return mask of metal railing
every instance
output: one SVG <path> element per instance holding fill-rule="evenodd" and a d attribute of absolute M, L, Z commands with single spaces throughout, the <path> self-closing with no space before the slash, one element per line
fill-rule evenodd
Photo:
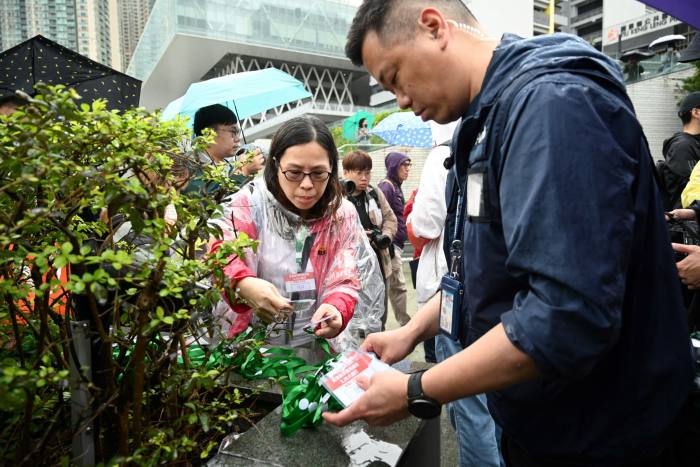
<path fill-rule="evenodd" d="M 661 76 L 692 68 L 692 64 L 679 63 L 675 57 L 667 60 L 655 57 L 653 59 L 641 61 L 636 65 L 640 68 L 635 69 L 634 65 L 618 62 L 623 71 L 626 84 L 631 84 L 655 78 Z"/>

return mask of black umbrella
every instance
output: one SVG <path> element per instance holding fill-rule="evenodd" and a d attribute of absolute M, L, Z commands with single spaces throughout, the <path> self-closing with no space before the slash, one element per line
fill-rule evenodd
<path fill-rule="evenodd" d="M 688 46 L 681 54 L 679 61 L 682 62 L 691 62 L 695 61 L 700 60 L 700 31 L 695 33 L 695 36 Z"/>
<path fill-rule="evenodd" d="M 83 101 L 90 103 L 99 98 L 105 99 L 109 109 L 124 110 L 138 106 L 141 87 L 141 81 L 94 61 L 40 35 L 38 35 L 18 45 L 0 53 L 0 98 L 14 95 L 16 90 L 21 90 L 31 95 L 35 93 L 34 85 L 39 82 L 52 85 L 61 84 L 74 88 L 81 96 Z"/>
<path fill-rule="evenodd" d="M 646 52 L 638 50 L 631 50 L 624 53 L 620 56 L 620 61 L 625 62 L 633 60 L 640 61 L 645 60 L 654 56 L 653 53 Z"/>

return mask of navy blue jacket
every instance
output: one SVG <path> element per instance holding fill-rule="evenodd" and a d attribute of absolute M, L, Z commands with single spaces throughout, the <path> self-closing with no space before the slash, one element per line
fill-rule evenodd
<path fill-rule="evenodd" d="M 606 465 L 646 458 L 662 449 L 664 435 L 689 393 L 694 372 L 679 285 L 647 144 L 623 85 L 621 74 L 616 64 L 575 36 L 559 34 L 528 39 L 505 35 L 488 68 L 481 92 L 472 102 L 453 140 L 454 170 L 461 189 L 467 189 L 463 227 L 463 345 L 468 345 L 501 321 L 511 342 L 535 361 L 542 375 L 539 379 L 488 395 L 491 412 L 504 431 L 535 455 Z"/>

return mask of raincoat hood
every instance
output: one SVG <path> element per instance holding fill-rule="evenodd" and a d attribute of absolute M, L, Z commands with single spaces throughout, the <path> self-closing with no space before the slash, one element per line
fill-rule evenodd
<path fill-rule="evenodd" d="M 393 182 L 400 186 L 402 182 L 398 178 L 398 170 L 401 165 L 406 161 L 411 159 L 406 154 L 398 152 L 390 152 L 385 159 L 385 164 L 387 171 L 387 178 Z"/>

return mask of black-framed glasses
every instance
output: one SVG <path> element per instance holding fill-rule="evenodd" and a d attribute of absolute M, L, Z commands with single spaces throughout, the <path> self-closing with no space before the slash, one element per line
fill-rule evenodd
<path fill-rule="evenodd" d="M 319 183 L 324 182 L 328 180 L 332 172 L 322 171 L 318 171 L 306 172 L 298 170 L 281 170 L 282 173 L 288 181 L 293 182 L 300 182 L 307 176 L 309 176 L 310 180 L 315 183 Z"/>
<path fill-rule="evenodd" d="M 410 161 L 406 161 L 401 164 L 403 166 L 410 167 L 412 166 L 412 162 Z"/>

